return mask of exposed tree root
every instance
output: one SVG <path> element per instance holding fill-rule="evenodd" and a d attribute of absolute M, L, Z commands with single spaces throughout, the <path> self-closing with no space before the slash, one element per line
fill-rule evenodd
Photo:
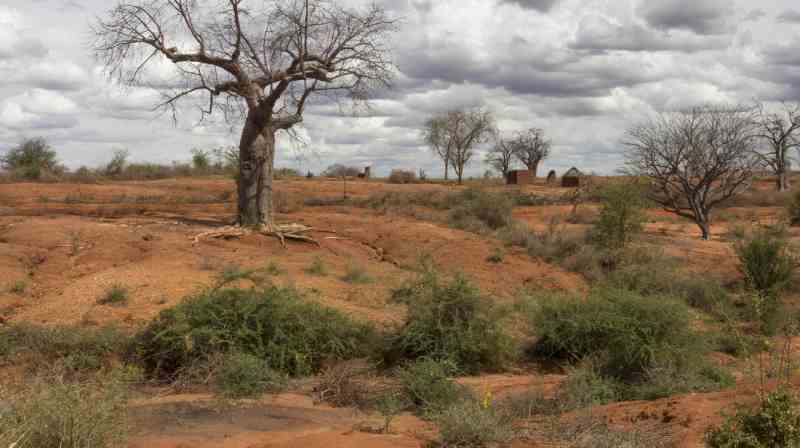
<path fill-rule="evenodd" d="M 286 240 L 290 240 L 306 242 L 319 246 L 321 245 L 317 240 L 306 234 L 314 228 L 297 223 L 289 223 L 287 224 L 279 224 L 265 225 L 259 228 L 249 228 L 238 226 L 228 226 L 198 234 L 192 239 L 195 244 L 204 239 L 218 238 L 227 239 L 240 238 L 255 233 L 277 237 L 280 241 L 282 246 L 286 248 Z"/>

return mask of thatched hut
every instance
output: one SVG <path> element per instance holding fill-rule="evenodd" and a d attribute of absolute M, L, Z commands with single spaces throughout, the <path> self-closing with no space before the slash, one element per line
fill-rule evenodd
<path fill-rule="evenodd" d="M 575 167 L 573 167 L 562 175 L 562 187 L 578 187 L 581 185 L 581 181 L 584 176 L 582 172 Z"/>

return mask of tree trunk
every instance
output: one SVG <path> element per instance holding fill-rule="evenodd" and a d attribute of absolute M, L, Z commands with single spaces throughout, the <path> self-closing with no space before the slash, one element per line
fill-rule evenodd
<path fill-rule="evenodd" d="M 537 177 L 538 169 L 539 162 L 538 161 L 534 163 L 529 167 L 529 170 L 531 177 L 535 179 Z"/>
<path fill-rule="evenodd" d="M 777 175 L 777 190 L 781 192 L 783 191 L 787 191 L 790 189 L 790 185 L 789 181 L 788 176 L 785 170 L 781 170 Z"/>
<path fill-rule="evenodd" d="M 273 223 L 272 195 L 273 169 L 275 150 L 275 130 L 268 126 L 264 126 L 256 113 L 251 111 L 248 115 L 241 137 L 239 149 L 239 174 L 237 182 L 238 190 L 238 224 L 247 227 L 272 227 Z"/>
<path fill-rule="evenodd" d="M 701 230 L 701 231 L 702 237 L 701 235 L 702 240 L 706 241 L 710 240 L 710 225 L 707 220 L 699 219 L 697 223 L 697 224 Z"/>
<path fill-rule="evenodd" d="M 447 181 L 449 176 L 449 162 L 447 161 L 445 161 L 444 180 Z"/>

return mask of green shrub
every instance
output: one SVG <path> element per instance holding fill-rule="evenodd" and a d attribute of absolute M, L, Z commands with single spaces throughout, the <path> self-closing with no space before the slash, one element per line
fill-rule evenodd
<path fill-rule="evenodd" d="M 422 358 L 451 361 L 465 372 L 494 371 L 502 370 L 514 356 L 514 347 L 511 339 L 505 332 L 501 324 L 501 316 L 488 300 L 482 297 L 479 290 L 460 274 L 448 282 L 444 282 L 434 269 L 427 269 L 416 279 L 393 292 L 393 301 L 407 305 L 407 323 L 387 336 L 383 353 L 383 361 L 390 366 L 399 364 L 404 361 Z"/>
<path fill-rule="evenodd" d="M 502 249 L 500 248 L 495 248 L 487 258 L 488 263 L 498 264 L 503 262 L 504 260 L 505 255 Z"/>
<path fill-rule="evenodd" d="M 223 358 L 222 363 L 215 379 L 217 393 L 226 398 L 236 399 L 241 398 L 256 398 L 268 391 L 278 391 L 284 388 L 286 381 L 286 376 L 273 371 L 267 364 L 264 359 L 253 355 L 240 353 L 230 353 Z"/>
<path fill-rule="evenodd" d="M 346 271 L 342 279 L 344 281 L 348 283 L 359 284 L 368 284 L 374 281 L 362 266 L 352 261 L 347 264 Z"/>
<path fill-rule="evenodd" d="M 56 151 L 52 149 L 45 139 L 41 138 L 26 139 L 16 146 L 7 151 L 3 156 L 0 156 L 0 167 L 11 173 L 16 177 L 25 180 L 41 180 L 61 175 L 65 170 L 63 166 L 58 163 Z"/>
<path fill-rule="evenodd" d="M 577 368 L 569 369 L 567 379 L 558 387 L 554 400 L 558 403 L 559 413 L 568 412 L 573 410 L 591 406 L 598 406 L 619 401 L 621 397 L 620 390 L 620 384 L 612 378 L 601 375 L 592 362 L 588 361 Z"/>
<path fill-rule="evenodd" d="M 569 257 L 575 254 L 585 245 L 586 241 L 585 235 L 580 234 L 568 233 L 564 227 L 559 225 L 559 219 L 551 219 L 546 230 L 542 232 L 533 233 L 527 240 L 527 244 L 526 248 L 529 255 L 534 258 L 538 258 L 548 262 L 560 262 Z"/>
<path fill-rule="evenodd" d="M 735 250 L 740 262 L 740 270 L 743 274 L 747 285 L 764 297 L 774 297 L 790 283 L 797 262 L 794 256 L 790 251 L 788 244 L 784 236 L 779 231 L 768 229 L 762 229 L 755 232 L 748 240 L 735 244 Z"/>
<path fill-rule="evenodd" d="M 277 276 L 282 274 L 286 271 L 276 262 L 272 260 L 266 267 L 264 270 L 267 274 L 273 276 Z"/>
<path fill-rule="evenodd" d="M 629 182 L 625 183 L 612 183 L 602 188 L 599 193 L 602 203 L 600 214 L 592 229 L 592 237 L 601 246 L 611 248 L 621 248 L 628 244 L 634 236 L 642 231 L 646 216 L 644 211 L 647 206 L 647 201 L 641 188 L 636 184 Z"/>
<path fill-rule="evenodd" d="M 449 199 L 457 204 L 451 210 L 449 218 L 451 226 L 461 229 L 480 233 L 484 227 L 494 231 L 509 225 L 512 221 L 513 202 L 507 195 L 486 192 L 478 190 L 466 190 L 461 193 Z"/>
<path fill-rule="evenodd" d="M 463 400 L 450 406 L 435 418 L 440 431 L 439 447 L 471 447 L 478 448 L 495 446 L 509 442 L 514 436 L 511 419 L 501 410 L 496 408 L 490 403 L 482 403 L 475 400 Z"/>
<path fill-rule="evenodd" d="M 395 417 L 405 410 L 409 405 L 407 397 L 403 393 L 396 391 L 390 391 L 378 396 L 375 400 L 375 407 L 384 419 L 384 425 L 382 429 L 384 433 L 389 433 L 391 423 Z"/>
<path fill-rule="evenodd" d="M 295 290 L 284 288 L 271 287 L 263 290 L 215 289 L 186 299 L 176 307 L 162 311 L 156 319 L 137 335 L 134 346 L 136 355 L 148 373 L 160 377 L 172 378 L 181 369 L 220 353 L 241 353 L 260 357 L 273 370 L 295 376 L 310 374 L 319 370 L 323 360 L 349 359 L 368 355 L 374 331 L 370 326 L 356 322 L 337 311 L 312 302 L 304 302 Z"/>
<path fill-rule="evenodd" d="M 112 377 L 103 380 L 101 386 L 91 384 L 71 383 L 58 379 L 50 379 L 37 384 L 23 396 L 11 401 L 6 409 L 0 410 L 0 446 L 20 448 L 84 448 L 88 447 L 109 448 L 120 446 L 124 440 L 127 428 L 126 404 L 128 393 L 124 380 Z"/>
<path fill-rule="evenodd" d="M 592 359 L 601 375 L 615 378 L 625 382 L 644 381 L 650 369 L 665 366 L 673 366 L 681 371 L 689 370 L 701 360 L 707 349 L 702 343 L 702 337 L 692 330 L 688 308 L 683 303 L 666 298 L 650 299 L 633 292 L 613 289 L 596 290 L 586 300 L 575 297 L 545 297 L 540 299 L 531 316 L 531 327 L 535 329 L 538 339 L 529 352 L 535 358 L 559 359 L 574 362 Z"/>
<path fill-rule="evenodd" d="M 17 281 L 13 283 L 11 287 L 9 288 L 9 292 L 19 295 L 24 295 L 26 292 L 28 288 L 28 283 L 24 280 L 17 280 Z"/>
<path fill-rule="evenodd" d="M 105 305 L 122 305 L 128 302 L 129 296 L 129 292 L 127 288 L 123 286 L 118 284 L 114 284 L 106 290 L 103 294 L 97 301 L 98 304 Z"/>
<path fill-rule="evenodd" d="M 447 361 L 437 361 L 429 359 L 423 359 L 406 365 L 398 370 L 397 374 L 405 395 L 418 414 L 426 418 L 431 418 L 466 396 L 467 389 L 459 385 L 452 380 L 452 376 L 457 372 L 457 366 Z"/>
<path fill-rule="evenodd" d="M 712 428 L 706 433 L 706 445 L 711 448 L 790 448 L 800 446 L 800 414 L 795 397 L 785 390 L 780 390 L 769 394 L 765 397 L 758 408 L 754 410 L 740 410 L 734 416 L 729 416 L 721 426 Z"/>

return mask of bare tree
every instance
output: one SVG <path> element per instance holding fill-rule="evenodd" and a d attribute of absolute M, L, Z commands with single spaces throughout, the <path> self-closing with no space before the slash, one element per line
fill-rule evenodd
<path fill-rule="evenodd" d="M 446 115 L 442 114 L 429 118 L 425 124 L 422 132 L 424 141 L 430 147 L 431 151 L 443 161 L 444 165 L 444 180 L 448 180 L 449 176 L 449 169 L 451 162 L 451 155 L 452 141 L 445 131 L 446 125 Z"/>
<path fill-rule="evenodd" d="M 778 110 L 768 111 L 763 104 L 758 104 L 756 108 L 757 114 L 757 131 L 761 141 L 765 144 L 765 150 L 759 149 L 758 153 L 764 163 L 776 174 L 777 191 L 785 191 L 790 189 L 788 174 L 790 169 L 789 150 L 793 148 L 800 148 L 800 104 L 783 103 Z"/>
<path fill-rule="evenodd" d="M 651 120 L 630 128 L 624 142 L 627 148 L 627 173 L 649 179 L 651 199 L 666 210 L 694 221 L 701 230 L 703 239 L 708 241 L 710 234 L 711 214 L 715 207 L 746 190 L 751 185 L 755 170 L 761 165 L 754 151 L 757 140 L 752 112 L 746 108 L 708 105 L 679 112 L 662 114 Z"/>
<path fill-rule="evenodd" d="M 488 141 L 496 132 L 495 120 L 491 112 L 481 107 L 470 108 L 453 110 L 439 114 L 429 119 L 423 132 L 426 139 L 431 145 L 435 152 L 447 160 L 445 167 L 446 176 L 448 163 L 453 167 L 458 179 L 458 184 L 462 183 L 464 170 L 475 154 L 474 150 L 479 145 Z"/>
<path fill-rule="evenodd" d="M 544 137 L 544 130 L 537 128 L 532 128 L 524 131 L 518 132 L 511 142 L 514 156 L 528 169 L 533 177 L 537 176 L 538 167 L 541 161 L 545 159 L 549 156 L 552 143 Z"/>
<path fill-rule="evenodd" d="M 348 99 L 359 103 L 367 100 L 372 89 L 387 86 L 394 72 L 387 38 L 396 30 L 396 23 L 376 4 L 359 10 L 346 8 L 330 0 L 121 0 L 94 28 L 96 54 L 112 74 L 128 85 L 147 83 L 148 66 L 157 66 L 164 62 L 173 64 L 179 77 L 178 86 L 159 106 L 175 112 L 177 101 L 203 94 L 202 118 L 218 109 L 227 115 L 238 110 L 245 116 L 239 144 L 238 224 L 280 234 L 273 223 L 272 188 L 276 135 L 302 122 L 304 111 L 313 96 L 327 102 Z"/>
<path fill-rule="evenodd" d="M 514 154 L 512 141 L 510 139 L 499 136 L 497 136 L 494 146 L 490 148 L 485 157 L 485 162 L 502 175 L 504 179 L 508 180 L 508 174 L 514 163 Z"/>

